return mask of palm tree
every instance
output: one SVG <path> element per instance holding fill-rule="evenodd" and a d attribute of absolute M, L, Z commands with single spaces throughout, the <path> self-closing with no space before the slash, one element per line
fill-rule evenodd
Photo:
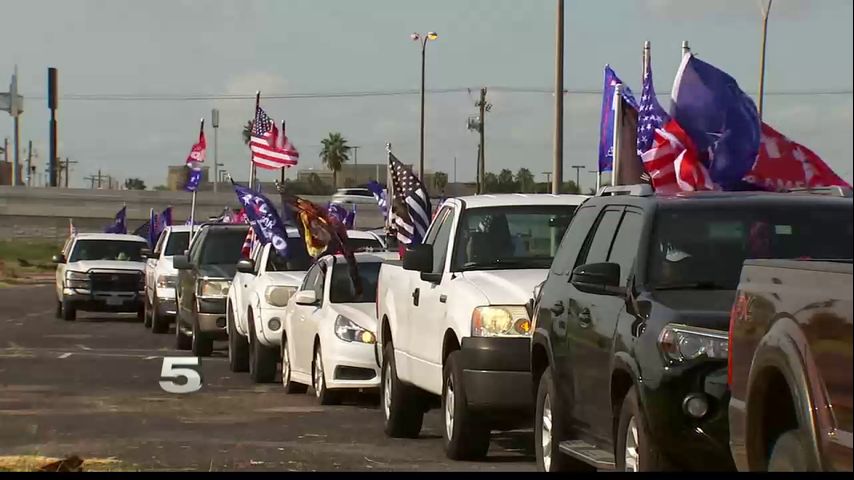
<path fill-rule="evenodd" d="M 330 132 L 327 138 L 321 140 L 322 149 L 319 155 L 324 165 L 332 171 L 333 177 L 333 187 L 337 189 L 337 174 L 342 168 L 343 164 L 349 161 L 349 152 L 350 148 L 347 144 L 347 140 L 338 132 Z"/>
<path fill-rule="evenodd" d="M 243 129 L 242 134 L 243 139 L 244 143 L 248 145 L 251 139 L 251 133 L 253 125 L 253 120 L 249 120 Z"/>

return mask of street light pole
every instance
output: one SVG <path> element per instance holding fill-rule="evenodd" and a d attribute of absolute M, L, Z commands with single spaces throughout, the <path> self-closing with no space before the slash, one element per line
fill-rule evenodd
<path fill-rule="evenodd" d="M 555 97 L 554 116 L 554 139 L 552 189 L 552 194 L 559 194 L 563 178 L 563 150 L 564 106 L 563 96 L 564 68 L 564 0 L 557 0 L 557 19 L 555 45 L 556 49 L 555 56 L 555 82 L 554 93 Z"/>
<path fill-rule="evenodd" d="M 435 40 L 439 37 L 435 32 L 429 32 L 424 36 L 414 32 L 411 36 L 412 40 L 421 42 L 421 89 L 420 93 L 421 98 L 420 119 L 420 145 L 419 168 L 419 175 L 423 182 L 424 174 L 424 148 L 425 126 L 425 97 L 426 75 L 426 46 L 428 41 Z"/>
<path fill-rule="evenodd" d="M 573 165 L 572 168 L 576 170 L 576 187 L 579 193 L 583 192 L 582 191 L 580 183 L 580 171 L 583 169 L 587 168 L 586 166 L 582 165 Z"/>
<path fill-rule="evenodd" d="M 218 193 L 218 186 L 220 179 L 219 175 L 218 150 L 218 138 L 219 116 L 219 110 L 215 108 L 212 111 L 212 125 L 214 132 L 214 193 Z"/>
<path fill-rule="evenodd" d="M 764 90 L 765 60 L 768 20 L 773 0 L 768 0 L 767 7 L 762 9 L 763 24 L 762 31 L 762 37 L 760 57 L 759 89 L 758 96 L 758 111 L 759 119 L 762 119 L 763 112 Z"/>

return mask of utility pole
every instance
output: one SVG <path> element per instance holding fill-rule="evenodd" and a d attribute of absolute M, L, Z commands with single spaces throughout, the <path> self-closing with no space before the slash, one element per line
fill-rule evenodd
<path fill-rule="evenodd" d="M 9 160 L 9 148 L 8 143 L 9 145 L 8 137 L 4 138 L 4 154 L 5 160 L 8 164 Z"/>
<path fill-rule="evenodd" d="M 580 183 L 580 172 L 581 170 L 586 168 L 586 166 L 582 165 L 573 165 L 572 168 L 576 170 L 576 187 L 578 191 L 579 195 L 582 191 Z"/>
<path fill-rule="evenodd" d="M 762 27 L 762 37 L 760 57 L 759 89 L 758 96 L 758 113 L 760 121 L 762 120 L 763 111 L 764 91 L 765 59 L 767 36 L 768 20 L 773 0 L 768 0 L 767 7 L 762 9 L 763 26 Z"/>
<path fill-rule="evenodd" d="M 542 174 L 546 176 L 546 185 L 547 183 L 546 191 L 548 191 L 548 184 L 552 183 L 551 182 L 551 180 L 552 172 L 541 172 Z"/>
<path fill-rule="evenodd" d="M 100 168 L 98 171 L 97 180 L 97 188 L 100 189 L 101 189 L 102 185 L 102 176 Z"/>
<path fill-rule="evenodd" d="M 478 164 L 478 168 L 481 186 L 481 194 L 485 188 L 485 118 L 486 112 L 491 110 L 492 105 L 487 103 L 486 97 L 487 93 L 487 88 L 483 87 L 480 92 L 480 99 L 476 105 L 479 109 L 479 114 L 478 131 L 480 139 L 479 143 Z"/>
<path fill-rule="evenodd" d="M 218 138 L 219 116 L 219 110 L 215 108 L 212 111 L 212 125 L 214 132 L 214 183 L 213 187 L 214 193 L 218 193 L 218 186 L 220 179 L 218 174 L 219 170 L 218 155 Z"/>
<path fill-rule="evenodd" d="M 48 107 L 50 111 L 49 136 L 49 158 L 48 162 L 49 168 L 49 183 L 52 188 L 58 186 L 57 179 L 58 168 L 57 145 L 57 126 L 56 115 L 58 92 L 58 76 L 56 68 L 50 67 L 48 70 Z"/>
<path fill-rule="evenodd" d="M 552 194 L 559 194 L 563 178 L 563 141 L 564 119 L 564 100 L 563 96 L 564 82 L 564 0 L 557 0 L 556 36 L 555 41 L 555 78 L 554 97 L 555 95 L 553 161 Z"/>
<path fill-rule="evenodd" d="M 32 140 L 28 140 L 28 152 L 26 166 L 27 170 L 26 179 L 26 183 L 27 187 L 31 187 L 32 157 Z"/>
<path fill-rule="evenodd" d="M 79 162 L 75 161 L 70 161 L 68 157 L 66 157 L 64 167 L 64 184 L 66 189 L 69 188 L 70 170 L 70 165 L 72 164 L 76 164 Z"/>
<path fill-rule="evenodd" d="M 458 157 L 454 156 L 453 171 L 453 182 L 456 183 L 457 183 L 457 158 Z"/>

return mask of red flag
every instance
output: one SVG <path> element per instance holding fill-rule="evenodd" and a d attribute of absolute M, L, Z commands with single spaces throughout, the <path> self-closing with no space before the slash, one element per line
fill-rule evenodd
<path fill-rule="evenodd" d="M 198 143 L 194 144 L 189 155 L 188 156 L 186 162 L 187 166 L 194 168 L 199 168 L 199 164 L 204 162 L 206 155 L 206 142 L 204 132 L 201 131 Z"/>
<path fill-rule="evenodd" d="M 656 129 L 654 136 L 652 148 L 641 155 L 644 168 L 650 177 L 654 188 L 658 192 L 668 194 L 684 191 L 690 191 L 713 190 L 717 189 L 710 177 L 709 173 L 700 161 L 696 148 L 688 135 L 675 120 L 671 119 L 661 128 Z"/>
<path fill-rule="evenodd" d="M 746 182 L 774 191 L 785 191 L 794 188 L 837 186 L 851 187 L 838 176 L 823 162 L 819 156 L 806 147 L 791 140 L 763 122 L 762 126 L 760 150 L 753 168 L 745 178 Z"/>

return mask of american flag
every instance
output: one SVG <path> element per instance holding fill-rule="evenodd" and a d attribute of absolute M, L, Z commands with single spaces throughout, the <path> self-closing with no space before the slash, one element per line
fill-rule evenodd
<path fill-rule="evenodd" d="M 650 178 L 653 186 L 657 192 L 669 194 L 685 191 L 714 190 L 717 188 L 712 181 L 708 171 L 700 161 L 697 150 L 689 136 L 674 119 L 670 119 L 663 127 L 655 129 L 652 147 L 641 155 L 644 167 Z"/>
<path fill-rule="evenodd" d="M 660 128 L 670 120 L 669 116 L 661 106 L 656 98 L 650 60 L 644 73 L 643 86 L 638 112 L 637 150 L 638 156 L 652 148 L 656 129 Z"/>
<path fill-rule="evenodd" d="M 391 172 L 393 191 L 393 204 L 394 222 L 397 228 L 397 238 L 400 243 L 406 245 L 416 245 L 421 243 L 431 220 L 432 206 L 426 189 L 419 179 L 389 151 L 389 167 Z"/>
<path fill-rule="evenodd" d="M 254 254 L 256 249 L 260 246 L 260 242 L 259 242 L 255 233 L 254 228 L 250 227 L 247 234 L 241 249 L 241 254 L 243 258 L 252 258 Z"/>
<path fill-rule="evenodd" d="M 269 117 L 259 105 L 256 109 L 256 115 L 252 127 L 250 142 L 250 148 L 254 164 L 261 168 L 274 170 L 297 165 L 299 157 L 299 153 L 282 131 L 281 141 L 279 137 L 279 131 L 273 119 Z"/>

